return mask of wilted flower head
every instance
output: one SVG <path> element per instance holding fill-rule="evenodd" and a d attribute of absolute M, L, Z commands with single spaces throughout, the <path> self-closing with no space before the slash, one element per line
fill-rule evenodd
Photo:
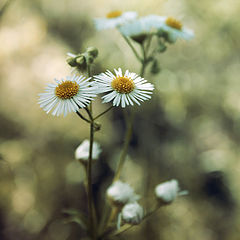
<path fill-rule="evenodd" d="M 94 20 L 95 26 L 97 30 L 101 30 L 113 28 L 117 27 L 123 24 L 136 18 L 137 17 L 137 13 L 132 11 L 126 12 L 119 11 L 117 10 L 118 11 L 113 11 L 108 13 L 105 18 L 95 18 Z"/>
<path fill-rule="evenodd" d="M 170 203 L 174 200 L 175 200 L 177 196 L 184 195 L 185 195 L 189 192 L 185 191 L 180 191 L 179 185 L 177 180 L 173 179 L 172 180 L 162 183 L 156 186 L 155 191 L 155 193 L 158 199 L 162 200 L 165 203 Z"/>
<path fill-rule="evenodd" d="M 144 213 L 143 208 L 136 202 L 132 202 L 134 203 L 129 203 L 124 206 L 122 210 L 122 218 L 124 222 L 131 224 L 139 224 L 143 218 Z"/>
<path fill-rule="evenodd" d="M 146 80 L 135 73 L 127 71 L 123 74 L 121 68 L 117 69 L 119 70 L 114 69 L 115 75 L 109 71 L 93 77 L 99 90 L 98 92 L 101 93 L 110 92 L 103 96 L 103 103 L 113 101 L 113 106 L 117 106 L 121 105 L 123 108 L 127 105 L 134 105 L 134 103 L 140 105 L 140 101 L 150 100 L 151 96 L 154 86 Z"/>
<path fill-rule="evenodd" d="M 129 202 L 133 202 L 139 199 L 139 195 L 135 194 L 134 190 L 129 184 L 121 182 L 122 181 L 115 181 L 107 190 L 107 195 L 112 202 L 117 205 L 123 205 Z"/>
<path fill-rule="evenodd" d="M 182 23 L 178 20 L 172 17 L 160 17 L 162 22 L 160 29 L 160 34 L 163 33 L 163 35 L 165 34 L 167 38 L 166 40 L 171 43 L 175 43 L 178 38 L 180 38 L 186 40 L 191 40 L 194 36 L 194 32 L 190 29 L 184 27 Z"/>
<path fill-rule="evenodd" d="M 87 162 L 89 158 L 89 150 L 90 144 L 89 140 L 86 139 L 79 145 L 75 151 L 75 158 L 83 162 Z M 94 141 L 93 143 L 92 156 L 92 160 L 96 160 L 98 159 L 100 154 L 102 151 L 99 144 L 98 143 Z"/>
<path fill-rule="evenodd" d="M 91 87 L 89 82 L 90 78 L 86 79 L 86 77 L 73 75 L 74 76 L 69 76 L 64 79 L 59 80 L 55 79 L 56 83 L 50 84 L 49 83 L 44 93 L 39 94 L 40 97 L 38 102 L 43 109 L 48 113 L 52 110 L 52 115 L 58 116 L 62 114 L 65 116 L 71 112 L 75 112 L 79 110 L 79 108 L 83 108 L 87 106 L 90 102 L 96 96 L 96 92 L 95 88 Z"/>

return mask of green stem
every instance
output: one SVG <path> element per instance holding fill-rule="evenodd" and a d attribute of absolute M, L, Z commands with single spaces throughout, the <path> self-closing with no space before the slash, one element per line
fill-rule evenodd
<path fill-rule="evenodd" d="M 89 123 L 92 122 L 86 118 L 80 113 L 77 111 L 76 112 L 76 113 L 80 118 Z"/>
<path fill-rule="evenodd" d="M 142 43 L 141 48 L 143 55 L 143 59 L 141 68 L 140 72 L 140 76 L 143 77 L 145 72 L 146 62 L 147 64 L 146 60 L 147 60 L 146 56 L 146 52 L 143 44 Z"/>
<path fill-rule="evenodd" d="M 132 135 L 133 121 L 134 117 L 134 113 L 132 110 L 131 115 L 129 121 L 126 120 L 127 124 L 127 130 L 125 136 L 123 148 L 121 152 L 121 153 L 118 165 L 113 181 L 117 181 L 119 179 L 121 171 L 124 165 L 124 161 L 125 163 L 128 148 Z"/>
<path fill-rule="evenodd" d="M 136 57 L 141 63 L 142 61 L 142 59 L 141 58 L 134 47 L 131 42 L 127 37 L 122 34 L 121 34 L 129 46 L 132 50 Z"/>
<path fill-rule="evenodd" d="M 95 117 L 92 119 L 95 120 L 97 119 L 106 113 L 114 107 L 112 106 L 110 107 Z"/>
<path fill-rule="evenodd" d="M 89 152 L 89 156 L 87 168 L 87 184 L 88 200 L 89 220 L 89 233 L 92 237 L 93 240 L 96 240 L 97 238 L 97 232 L 96 213 L 95 206 L 93 198 L 92 187 L 92 155 L 94 139 L 95 125 L 92 112 L 92 103 L 90 103 L 89 108 L 87 106 L 85 109 L 90 119 L 90 135 Z M 91 77 L 90 63 L 87 67 L 88 78 L 89 77 Z"/>
<path fill-rule="evenodd" d="M 88 199 L 89 220 L 89 233 L 92 233 L 93 235 L 93 239 L 96 239 L 95 232 L 94 213 L 93 206 L 94 206 L 92 194 L 92 153 L 94 137 L 94 124 L 93 120 L 90 124 L 90 141 L 89 152 L 89 156 L 87 168 L 87 179 Z"/>
<path fill-rule="evenodd" d="M 154 35 L 150 35 L 147 40 L 146 49 L 145 47 L 146 56 L 148 52 L 150 47 L 153 36 Z"/>

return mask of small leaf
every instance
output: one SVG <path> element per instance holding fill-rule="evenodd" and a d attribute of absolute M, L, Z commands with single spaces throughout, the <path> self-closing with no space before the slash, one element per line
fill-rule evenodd
<path fill-rule="evenodd" d="M 82 228 L 86 230 L 87 228 L 87 219 L 85 215 L 80 212 L 78 211 L 80 210 L 74 209 L 64 209 L 62 212 L 65 214 L 70 215 L 66 217 L 65 222 L 65 223 L 69 223 L 73 222 L 79 224 Z"/>

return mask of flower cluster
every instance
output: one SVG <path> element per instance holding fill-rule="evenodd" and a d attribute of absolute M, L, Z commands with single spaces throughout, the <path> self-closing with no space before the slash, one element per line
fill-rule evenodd
<path fill-rule="evenodd" d="M 98 230 L 101 230 L 99 236 L 103 237 L 105 233 L 111 233 L 113 219 L 117 216 L 117 227 L 119 231 L 121 227 L 121 222 L 133 225 L 139 224 L 144 217 L 144 211 L 142 206 L 138 202 L 140 196 L 136 194 L 134 190 L 130 185 L 119 180 L 121 170 L 127 155 L 128 146 L 130 142 L 131 138 L 134 116 L 133 111 L 127 112 L 128 118 L 126 136 L 122 152 L 115 175 L 113 183 L 108 188 L 106 192 L 107 199 L 111 204 L 112 210 L 106 220 L 103 216 L 103 224 L 98 226 L 95 220 L 95 203 L 92 190 L 92 163 L 98 159 L 102 151 L 100 144 L 94 141 L 94 132 L 100 130 L 100 125 L 95 121 L 114 106 L 124 108 L 130 106 L 141 105 L 142 102 L 150 100 L 155 86 L 142 77 L 148 65 L 152 63 L 151 72 L 156 75 L 160 70 L 156 55 L 163 52 L 167 49 L 167 45 L 175 43 L 177 39 L 191 40 L 194 36 L 193 31 L 184 27 L 180 21 L 172 17 L 153 15 L 141 17 L 135 12 L 128 12 L 114 11 L 107 14 L 106 18 L 101 18 L 95 19 L 95 25 L 98 30 L 116 28 L 121 34 L 135 55 L 141 66 L 140 75 L 128 70 L 124 71 L 120 68 L 117 68 L 112 71 L 107 70 L 97 75 L 91 75 L 91 67 L 98 55 L 98 50 L 94 47 L 87 48 L 85 52 L 77 54 L 68 53 L 67 63 L 73 68 L 72 75 L 60 80 L 55 79 L 55 83 L 48 84 L 44 93 L 39 94 L 39 103 L 41 108 L 47 113 L 52 112 L 52 115 L 57 116 L 63 114 L 65 117 L 68 113 L 75 112 L 82 119 L 90 124 L 90 140 L 85 140 L 79 145 L 75 151 L 75 159 L 82 163 L 86 171 L 86 186 L 88 205 L 89 222 L 88 231 L 93 239 L 98 239 Z M 160 206 L 173 202 L 178 196 L 187 194 L 187 191 L 181 191 L 177 180 L 174 179 L 157 185 L 155 189 L 155 194 L 158 201 L 157 207 L 153 212 L 157 210 Z M 110 108 L 95 116 L 92 105 L 93 100 L 100 93 L 103 103 L 111 103 Z M 157 45 L 151 45 L 153 38 L 157 40 Z M 137 51 L 134 46 L 138 44 L 141 53 Z M 87 117 L 81 113 L 81 109 L 86 111 Z M 88 77 L 83 75 L 87 72 Z"/>
<path fill-rule="evenodd" d="M 114 28 L 118 28 L 123 35 L 127 37 L 130 37 L 135 40 L 140 42 L 150 35 L 157 35 L 165 39 L 168 43 L 173 43 L 179 38 L 186 40 L 191 40 L 194 36 L 193 31 L 189 29 L 184 27 L 182 23 L 178 20 L 172 17 L 161 16 L 155 15 L 150 15 L 142 17 L 137 18 L 137 13 L 132 12 L 128 12 L 124 13 L 119 11 L 115 11 L 108 14 L 106 18 L 96 18 L 94 22 L 97 29 L 100 30 Z"/>
<path fill-rule="evenodd" d="M 114 69 L 115 75 L 109 71 L 102 73 L 91 78 L 85 79 L 85 77 L 73 75 L 72 77 L 66 77 L 66 80 L 62 79 L 62 81 L 56 80 L 56 84 L 49 84 L 44 93 L 39 94 L 40 96 L 39 103 L 42 108 L 48 113 L 53 110 L 52 114 L 58 116 L 62 114 L 66 115 L 71 112 L 77 112 L 81 108 L 85 108 L 98 93 L 106 93 L 106 95 L 102 95 L 103 103 L 107 103 L 113 101 L 113 106 L 120 106 L 124 108 L 128 105 L 134 105 L 134 103 L 138 105 L 142 102 L 150 99 L 154 86 L 146 80 L 135 73 L 127 71 L 123 75 L 121 68 L 117 70 Z"/>
<path fill-rule="evenodd" d="M 121 212 L 119 213 L 125 223 L 134 224 L 139 224 L 141 221 L 143 217 L 144 213 L 143 208 L 136 201 L 140 199 L 139 195 L 135 194 L 134 189 L 128 184 L 121 181 L 115 181 L 107 190 L 107 195 L 111 203 L 119 208 L 120 208 Z"/>

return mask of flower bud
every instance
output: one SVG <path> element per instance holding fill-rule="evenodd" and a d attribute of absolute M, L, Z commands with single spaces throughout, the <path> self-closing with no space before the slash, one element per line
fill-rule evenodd
<path fill-rule="evenodd" d="M 110 200 L 114 205 L 119 206 L 119 205 L 122 206 L 127 203 L 129 202 L 133 202 L 139 199 L 139 196 L 135 194 L 134 190 L 133 189 L 129 184 L 121 182 L 122 181 L 115 181 L 107 190 L 107 195 Z"/>
<path fill-rule="evenodd" d="M 75 158 L 83 163 L 87 163 L 89 158 L 89 150 L 90 144 L 89 140 L 86 139 L 79 145 L 75 151 Z M 95 161 L 99 158 L 99 156 L 102 151 L 99 144 L 98 143 L 94 141 L 93 143 L 92 156 L 92 160 L 96 160 Z"/>
<path fill-rule="evenodd" d="M 77 64 L 81 65 L 85 63 L 85 57 L 82 55 L 81 55 L 77 57 L 76 60 Z"/>
<path fill-rule="evenodd" d="M 70 57 L 68 58 L 66 59 L 68 60 L 66 60 L 68 64 L 72 67 L 76 67 L 77 66 L 76 59 L 77 58 Z"/>
<path fill-rule="evenodd" d="M 87 56 L 86 59 L 87 64 L 92 64 L 94 61 L 94 57 L 90 56 Z"/>
<path fill-rule="evenodd" d="M 135 225 L 140 223 L 143 218 L 144 212 L 142 207 L 136 202 L 132 203 L 129 203 L 124 206 L 122 210 L 122 218 L 124 222 Z"/>
<path fill-rule="evenodd" d="M 180 191 L 179 185 L 177 180 L 174 179 L 163 183 L 156 186 L 155 191 L 156 197 L 164 203 L 170 203 L 175 200 L 177 196 L 181 195 L 185 195 L 189 192 L 185 191 Z"/>
<path fill-rule="evenodd" d="M 94 58 L 96 58 L 98 55 L 98 49 L 94 47 L 88 47 L 86 51 L 88 54 Z"/>

